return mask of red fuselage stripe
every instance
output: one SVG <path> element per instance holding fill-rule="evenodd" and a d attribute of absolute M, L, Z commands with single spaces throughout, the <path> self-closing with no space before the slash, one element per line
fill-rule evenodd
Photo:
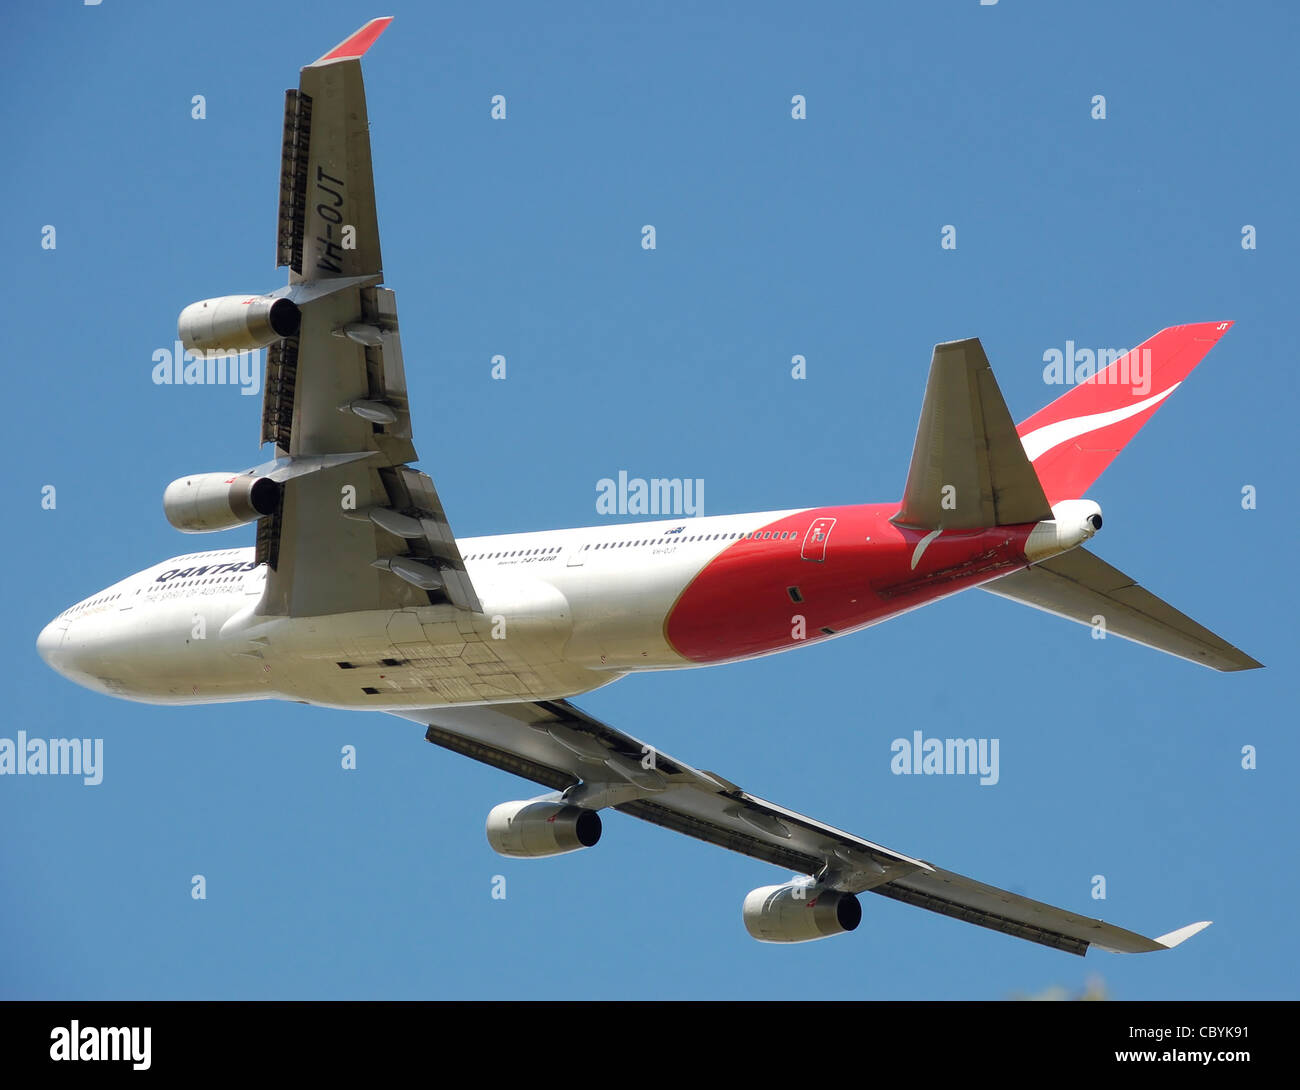
<path fill-rule="evenodd" d="M 802 642 L 860 628 L 1025 566 L 1024 546 L 1032 525 L 998 527 L 974 531 L 947 531 L 925 542 L 929 530 L 897 527 L 888 520 L 898 509 L 897 503 L 813 509 L 780 519 L 728 547 L 693 578 L 669 612 L 663 629 L 668 643 L 686 659 L 699 663 L 723 662 L 790 648 Z"/>

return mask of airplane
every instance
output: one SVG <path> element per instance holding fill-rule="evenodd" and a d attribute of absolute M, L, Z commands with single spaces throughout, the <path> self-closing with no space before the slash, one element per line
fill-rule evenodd
<path fill-rule="evenodd" d="M 177 530 L 197 534 L 255 524 L 255 545 L 176 555 L 122 580 L 62 612 L 38 635 L 38 652 L 54 670 L 85 688 L 132 701 L 177 705 L 269 699 L 390 713 L 422 725 L 428 742 L 542 785 L 545 794 L 493 807 L 485 824 L 490 847 L 509 858 L 540 858 L 592 847 L 602 836 L 601 810 L 612 809 L 794 872 L 792 880 L 756 888 L 743 901 L 742 922 L 762 942 L 805 942 L 855 930 L 866 891 L 1079 956 L 1092 947 L 1123 954 L 1171 949 L 1209 925 L 1201 921 L 1153 938 L 984 884 L 757 797 L 717 773 L 695 768 L 581 711 L 568 700 L 635 672 L 695 668 L 774 654 L 857 631 L 974 587 L 1107 632 L 1223 672 L 1262 665 L 1147 591 L 1085 547 L 1102 527 L 1101 507 L 1084 493 L 1232 324 L 1225 321 L 1168 327 L 1016 426 L 978 338 L 935 345 L 902 501 L 686 518 L 458 539 L 431 479 L 416 463 L 394 292 L 384 282 L 361 59 L 392 20 L 374 19 L 300 72 L 299 88 L 286 91 L 276 263 L 289 268 L 287 285 L 266 295 L 231 295 L 186 306 L 177 331 L 196 367 L 238 351 L 266 349 L 261 441 L 275 445 L 271 460 L 242 472 L 185 475 L 164 490 L 164 514 Z M 1141 365 L 1150 385 L 1130 382 Z"/>

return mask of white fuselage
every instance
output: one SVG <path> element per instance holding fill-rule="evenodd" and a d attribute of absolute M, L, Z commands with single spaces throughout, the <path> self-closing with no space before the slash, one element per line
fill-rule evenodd
<path fill-rule="evenodd" d="M 255 563 L 253 547 L 181 555 L 143 570 L 64 611 L 41 633 L 37 648 L 55 669 L 88 688 L 144 703 L 186 704 L 276 698 L 327 706 L 383 710 L 562 698 L 594 689 L 632 671 L 697 666 L 669 646 L 664 622 L 684 589 L 720 551 L 766 524 L 795 512 L 769 512 L 462 539 L 457 543 L 484 608 L 481 614 L 438 605 L 304 617 L 260 614 L 267 569 Z"/>

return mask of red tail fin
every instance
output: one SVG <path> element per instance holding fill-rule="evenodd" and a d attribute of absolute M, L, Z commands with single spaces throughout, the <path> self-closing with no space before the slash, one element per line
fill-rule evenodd
<path fill-rule="evenodd" d="M 1081 497 L 1104 470 L 1233 323 L 1213 322 L 1167 327 L 1018 425 L 1017 432 L 1050 503 Z"/>

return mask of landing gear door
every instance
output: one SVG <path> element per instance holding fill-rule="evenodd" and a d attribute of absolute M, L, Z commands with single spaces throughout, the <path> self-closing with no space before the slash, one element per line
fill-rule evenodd
<path fill-rule="evenodd" d="M 837 519 L 824 517 L 814 520 L 806 533 L 802 544 L 801 557 L 805 560 L 820 562 L 824 562 L 828 538 Z"/>

